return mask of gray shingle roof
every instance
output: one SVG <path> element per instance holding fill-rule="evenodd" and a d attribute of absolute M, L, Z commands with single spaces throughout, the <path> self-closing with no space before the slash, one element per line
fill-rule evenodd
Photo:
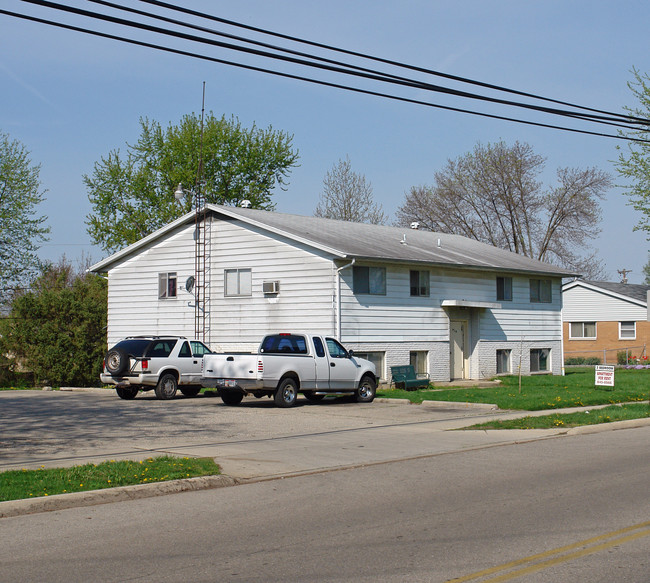
<path fill-rule="evenodd" d="M 362 259 L 367 261 L 418 263 L 429 265 L 451 266 L 512 272 L 523 272 L 564 277 L 577 276 L 574 272 L 460 236 L 405 228 L 365 224 L 314 217 L 219 205 L 206 205 L 206 209 L 224 218 L 234 219 L 289 238 L 294 239 L 343 259 Z M 188 213 L 167 226 L 92 266 L 89 271 L 99 272 L 105 271 L 115 262 L 136 252 L 146 244 L 164 236 L 167 232 L 194 220 L 194 213 Z"/>
<path fill-rule="evenodd" d="M 650 285 L 631 284 L 627 284 L 612 282 L 608 282 L 590 281 L 584 280 L 584 283 L 619 295 L 625 296 L 644 303 L 647 302 L 647 294 L 650 289 Z"/>
<path fill-rule="evenodd" d="M 209 205 L 212 209 L 246 221 L 269 227 L 305 241 L 310 241 L 317 247 L 324 247 L 336 250 L 341 257 L 372 260 L 461 266 L 494 270 L 523 271 L 567 277 L 577 274 L 554 265 L 541 262 L 461 236 L 417 230 L 404 227 L 396 227 L 355 223 L 309 216 L 304 216 L 235 207 L 220 207 Z"/>

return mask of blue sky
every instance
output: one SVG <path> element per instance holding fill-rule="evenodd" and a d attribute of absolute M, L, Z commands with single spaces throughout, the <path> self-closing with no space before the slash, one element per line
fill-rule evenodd
<path fill-rule="evenodd" d="M 557 167 L 595 167 L 608 172 L 620 183 L 613 164 L 621 141 L 517 124 L 355 94 L 120 43 L 0 15 L 0 130 L 27 146 L 33 162 L 41 164 L 41 177 L 47 200 L 40 208 L 52 229 L 50 242 L 42 248 L 41 256 L 55 261 L 64 254 L 74 262 L 84 253 L 96 262 L 106 254 L 90 244 L 84 221 L 91 210 L 82 178 L 101 157 L 138 139 L 140 117 L 148 117 L 165 125 L 201 108 L 202 84 L 206 82 L 206 111 L 236 116 L 247 126 L 269 127 L 293 134 L 301 165 L 292 171 L 288 188 L 273 195 L 279 211 L 311 216 L 317 204 L 324 175 L 338 160 L 349 156 L 353 169 L 372 183 L 375 199 L 392 218 L 410 187 L 429 183 L 446 162 L 472 150 L 477 143 L 525 141 L 547 160 L 544 182 L 553 186 Z M 186 0 L 183 6 L 262 28 L 515 89 L 617 112 L 634 102 L 627 85 L 632 67 L 649 72 L 647 26 L 650 19 L 650 4 L 644 1 L 523 1 L 519 0 L 377 1 L 329 0 L 325 2 L 242 0 L 231 2 Z M 618 188 L 612 188 L 603 204 L 602 235 L 593 243 L 605 262 L 609 280 L 619 281 L 618 269 L 629 269 L 629 282 L 640 284 L 650 245 L 643 234 L 631 230 L 639 218 Z M 16 0 L 4 0 L 2 8 L 105 30 L 111 28 Z M 420 92 L 418 98 L 457 107 L 497 111 L 465 100 Z M 191 47 L 198 51 L 263 66 L 257 58 L 233 56 L 218 49 Z M 115 0 L 144 10 L 156 10 L 135 0 Z M 96 11 L 101 7 L 79 0 L 66 3 Z M 510 108 L 499 113 L 522 116 Z M 143 39 L 146 33 L 128 33 Z"/>

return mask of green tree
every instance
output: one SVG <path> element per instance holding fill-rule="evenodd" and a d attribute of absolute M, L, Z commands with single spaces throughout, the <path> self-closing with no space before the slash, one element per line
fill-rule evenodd
<path fill-rule="evenodd" d="M 380 205 L 374 202 L 372 187 L 365 177 L 352 171 L 350 160 L 347 156 L 345 160 L 340 160 L 327 172 L 323 182 L 324 188 L 313 216 L 356 222 L 375 224 L 385 224 L 388 220 Z"/>
<path fill-rule="evenodd" d="M 236 205 L 246 198 L 254 208 L 272 209 L 271 195 L 274 188 L 284 186 L 291 168 L 297 164 L 298 154 L 292 148 L 292 136 L 272 129 L 244 128 L 236 118 L 218 118 L 208 113 L 203 124 L 203 138 L 201 138 L 201 119 L 194 115 L 185 115 L 177 126 L 171 124 L 165 129 L 158 123 L 144 118 L 140 120 L 141 134 L 136 145 L 127 145 L 126 155 L 115 149 L 95 164 L 92 175 L 83 175 L 92 209 L 86 221 L 92 241 L 108 252 L 113 252 L 140 239 L 192 209 L 191 196 L 177 202 L 173 195 L 179 183 L 196 190 L 201 176 L 200 189 L 207 203 Z M 203 162 L 201 173 L 199 168 L 201 158 Z"/>
<path fill-rule="evenodd" d="M 48 217 L 38 216 L 37 207 L 45 199 L 39 178 L 40 166 L 32 165 L 27 149 L 17 141 L 10 139 L 9 135 L 0 132 L 0 311 L 5 308 L 16 289 L 26 284 L 38 271 L 40 264 L 37 254 L 39 244 L 47 240 L 48 227 L 43 226 Z"/>
<path fill-rule="evenodd" d="M 650 285 L 650 252 L 648 255 L 648 261 L 645 266 L 644 265 L 643 271 L 645 278 L 644 282 L 646 285 Z"/>
<path fill-rule="evenodd" d="M 0 353 L 11 355 L 15 363 L 33 372 L 36 379 L 42 381 L 46 380 L 56 386 L 98 386 L 103 356 L 106 346 L 107 296 L 106 280 L 99 276 L 87 273 L 81 267 L 77 272 L 64 258 L 56 265 L 47 265 L 28 291 L 23 289 L 13 300 L 9 316 L 0 323 Z"/>
<path fill-rule="evenodd" d="M 615 164 L 620 176 L 628 183 L 622 186 L 626 189 L 625 195 L 629 198 L 628 204 L 641 213 L 641 217 L 634 230 L 646 231 L 648 241 L 650 238 L 650 77 L 633 67 L 632 72 L 633 80 L 628 82 L 628 86 L 638 103 L 635 107 L 627 107 L 623 108 L 631 115 L 648 121 L 636 130 L 619 130 L 621 135 L 643 141 L 628 141 L 624 146 L 618 146 L 619 156 Z"/>
<path fill-rule="evenodd" d="M 591 278 L 601 278 L 602 266 L 593 254 L 586 257 L 582 255 L 589 242 L 598 235 L 601 216 L 600 201 L 611 184 L 611 178 L 605 173 L 593 168 L 584 170 L 565 168 L 557 169 L 557 186 L 545 188 L 538 179 L 546 160 L 534 152 L 530 145 L 516 142 L 512 147 L 500 142 L 495 144 L 477 145 L 473 151 L 447 163 L 441 171 L 435 173 L 434 185 L 413 187 L 405 198 L 405 202 L 397 211 L 398 223 L 402 225 L 418 222 L 421 228 L 446 233 L 458 234 L 542 261 L 565 266 Z"/>

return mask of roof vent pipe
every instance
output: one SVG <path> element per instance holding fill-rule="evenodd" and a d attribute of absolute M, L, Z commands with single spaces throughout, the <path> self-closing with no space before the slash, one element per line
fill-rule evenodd
<path fill-rule="evenodd" d="M 439 237 L 437 240 L 437 247 L 440 248 L 442 247 L 441 240 Z"/>
<path fill-rule="evenodd" d="M 414 230 L 418 230 L 419 229 L 419 225 L 420 223 L 416 221 L 412 222 L 411 221 L 410 228 Z"/>

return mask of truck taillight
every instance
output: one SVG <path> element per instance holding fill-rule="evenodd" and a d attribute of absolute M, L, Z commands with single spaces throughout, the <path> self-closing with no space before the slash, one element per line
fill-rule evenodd
<path fill-rule="evenodd" d="M 147 359 L 143 359 L 141 362 L 142 371 L 143 370 L 147 370 L 148 368 L 148 361 Z"/>
<path fill-rule="evenodd" d="M 257 366 L 258 373 L 263 373 L 263 362 L 262 360 L 258 360 L 258 368 Z"/>

